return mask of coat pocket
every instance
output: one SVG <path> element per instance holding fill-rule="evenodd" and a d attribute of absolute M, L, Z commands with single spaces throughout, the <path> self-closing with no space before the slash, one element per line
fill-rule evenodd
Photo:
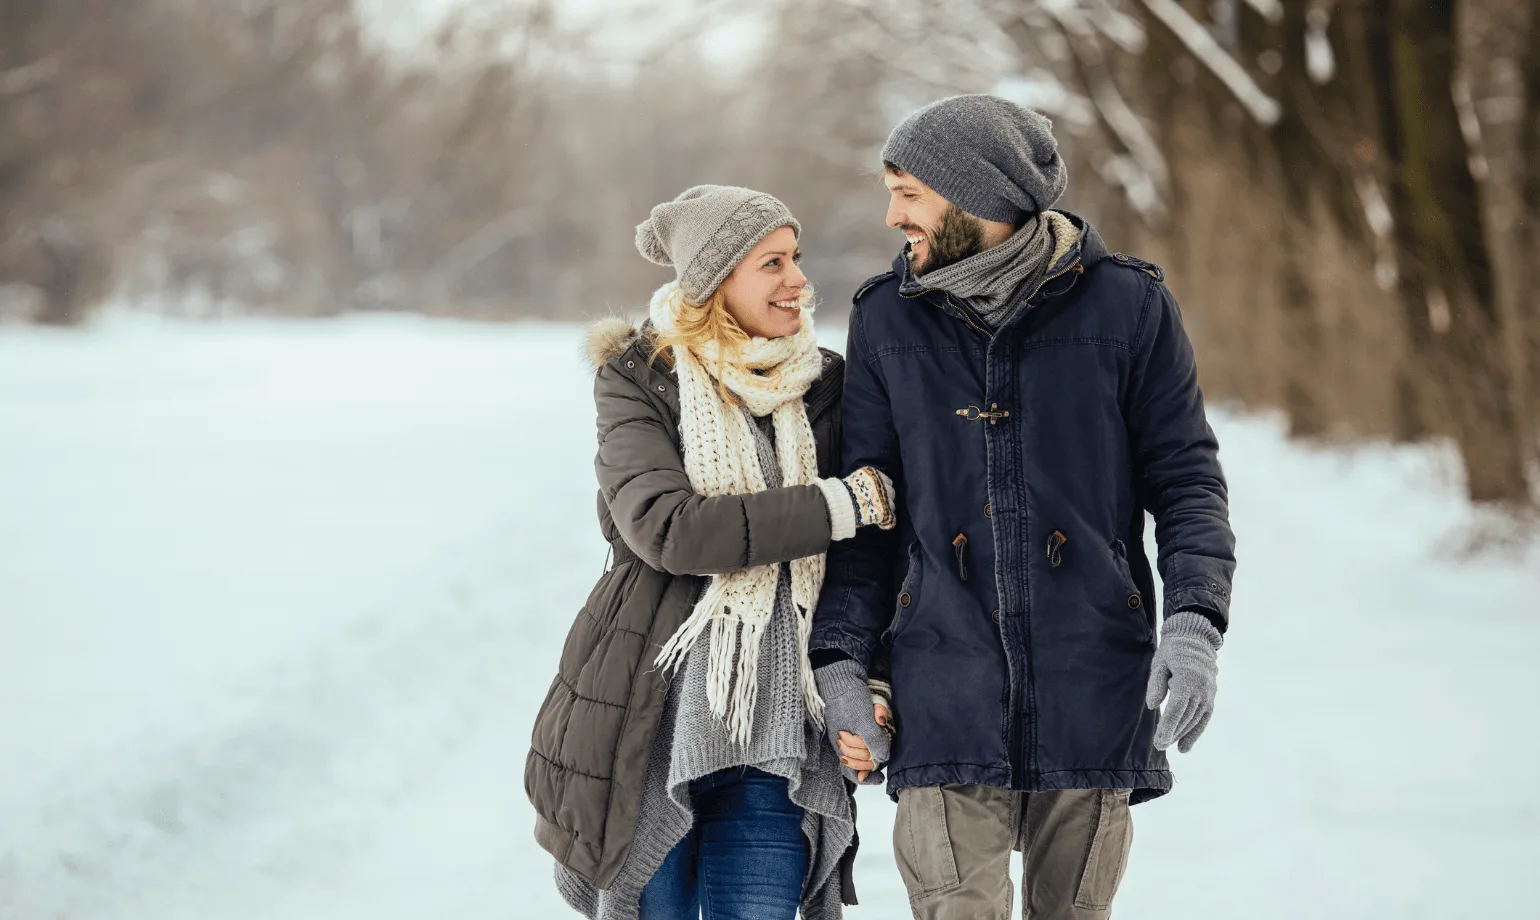
<path fill-rule="evenodd" d="M 895 602 L 894 612 L 888 628 L 881 638 L 885 644 L 891 645 L 901 630 L 908 622 L 912 616 L 912 609 L 918 602 L 919 592 L 921 551 L 919 541 L 914 541 L 908 547 L 905 575 Z"/>
<path fill-rule="evenodd" d="M 1147 641 L 1154 638 L 1145 608 L 1145 601 L 1132 574 L 1127 547 L 1121 539 L 1114 539 L 1111 544 L 1113 560 L 1121 580 L 1122 592 L 1122 605 L 1128 612 L 1137 616 L 1141 625 L 1141 632 Z"/>
<path fill-rule="evenodd" d="M 960 881 L 947 823 L 946 803 L 940 785 L 905 788 L 900 794 L 893 840 L 895 859 L 911 900 L 958 886 Z"/>
<path fill-rule="evenodd" d="M 1123 876 L 1132 840 L 1132 827 L 1129 806 L 1130 789 L 1108 789 L 1100 791 L 1095 829 L 1077 890 L 1075 906 L 1082 909 L 1101 911 L 1109 909 Z"/>

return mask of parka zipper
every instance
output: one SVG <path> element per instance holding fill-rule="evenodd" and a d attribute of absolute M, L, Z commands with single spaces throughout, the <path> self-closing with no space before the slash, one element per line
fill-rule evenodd
<path fill-rule="evenodd" d="M 1078 258 L 1069 265 L 1056 273 L 1044 278 L 1037 286 L 1027 300 L 1029 301 L 1036 298 L 1046 284 L 1072 271 L 1083 271 L 1082 264 Z"/>
<path fill-rule="evenodd" d="M 1007 652 L 1008 677 L 1011 687 L 1012 708 L 1007 714 L 1009 725 L 1011 772 L 1013 784 L 1021 782 L 1034 771 L 1030 749 L 1036 741 L 1023 739 L 1022 719 L 1017 717 L 1014 711 L 1014 702 L 1018 693 L 1024 694 L 1028 711 L 1035 717 L 1035 702 L 1032 698 L 1030 683 L 1023 687 L 1018 684 L 1026 679 L 1026 674 L 1018 675 L 1015 668 L 1010 666 L 1012 656 Z M 1034 290 L 1028 300 L 1034 299 L 1048 283 L 1072 271 L 1084 271 L 1078 258 L 1067 267 L 1043 279 Z M 1029 616 L 1022 616 L 1022 627 L 1025 633 L 1025 648 L 1023 657 L 1028 671 L 1032 670 L 1031 653 L 1031 621 Z M 995 567 L 997 580 L 1002 566 L 997 558 Z M 1007 641 L 1002 628 L 1001 636 L 1002 646 Z M 986 353 L 986 381 L 988 378 L 988 354 Z M 996 547 L 1001 544 L 996 533 Z"/>
<path fill-rule="evenodd" d="M 1024 771 L 1030 772 L 1029 745 L 1023 744 L 1022 737 L 1021 720 L 1008 710 L 1006 716 L 1009 722 L 1010 749 L 1012 753 L 1011 773 L 1015 777 L 1018 763 Z M 991 345 L 996 341 L 996 333 L 988 331 L 969 305 L 953 301 L 949 294 L 945 296 L 948 305 L 954 306 L 969 326 L 986 337 Z M 1028 300 L 1034 299 L 1048 283 L 1073 271 L 1084 271 L 1080 261 L 1077 257 L 1071 264 L 1043 279 L 1034 289 Z M 966 546 L 966 536 L 959 534 L 960 543 L 954 539 L 954 548 L 957 552 L 960 576 L 966 578 L 963 552 Z M 1008 678 L 1012 691 L 1013 706 L 1019 680 L 1015 667 L 1010 666 L 1011 656 L 1006 649 Z M 1024 619 L 1024 626 L 1027 631 L 1027 656 L 1030 657 L 1030 622 Z M 1006 644 L 1006 637 L 1002 627 L 1000 635 L 1003 648 Z M 998 558 L 996 564 L 996 577 L 998 582 L 1000 566 Z M 988 376 L 988 349 L 986 348 L 986 381 Z M 999 535 L 994 533 L 996 546 L 1000 546 Z"/>
<path fill-rule="evenodd" d="M 989 330 L 982 319 L 966 301 L 954 301 L 949 293 L 942 291 L 947 304 L 957 309 L 969 326 L 992 341 L 997 333 Z M 1083 266 L 1078 257 L 1063 269 L 1041 280 L 1026 301 L 1035 299 L 1046 284 L 1073 271 L 1083 272 Z"/>
<path fill-rule="evenodd" d="M 976 331 L 992 341 L 995 337 L 995 333 L 988 330 L 982 320 L 966 302 L 953 301 L 950 295 L 943 292 L 948 305 L 954 307 L 962 316 L 965 322 Z"/>

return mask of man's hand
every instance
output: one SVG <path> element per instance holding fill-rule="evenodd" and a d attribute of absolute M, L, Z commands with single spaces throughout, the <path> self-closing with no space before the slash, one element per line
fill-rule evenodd
<path fill-rule="evenodd" d="M 1162 630 L 1161 640 L 1154 657 L 1146 695 L 1146 707 L 1156 710 L 1170 694 L 1159 720 L 1153 745 L 1161 751 L 1176 743 L 1180 752 L 1187 753 L 1204 731 L 1212 716 L 1217 688 L 1217 652 L 1224 638 L 1210 621 L 1200 613 L 1185 610 L 1167 617 Z"/>
<path fill-rule="evenodd" d="M 847 777 L 860 784 L 870 785 L 883 781 L 878 768 L 887 761 L 890 751 L 887 724 L 891 721 L 887 707 L 873 703 L 864 670 L 855 660 L 845 659 L 816 669 L 814 675 L 820 695 L 825 702 L 824 717 L 827 735 L 838 751 Z"/>

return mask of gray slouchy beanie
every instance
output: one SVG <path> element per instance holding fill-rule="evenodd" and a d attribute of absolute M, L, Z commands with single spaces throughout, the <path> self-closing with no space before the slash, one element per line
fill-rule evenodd
<path fill-rule="evenodd" d="M 1027 216 L 1053 207 L 1067 186 L 1067 170 L 1057 148 L 1049 118 L 997 96 L 980 94 L 948 97 L 916 110 L 893 129 L 881 156 L 927 185 L 965 212 L 984 219 L 1020 226 Z"/>
<path fill-rule="evenodd" d="M 675 199 L 652 208 L 651 216 L 636 227 L 635 243 L 642 255 L 655 264 L 675 267 L 682 292 L 689 303 L 703 303 L 753 247 L 778 228 L 789 225 L 800 240 L 801 226 L 782 202 L 768 194 L 741 187 L 700 184 L 686 191 Z"/>

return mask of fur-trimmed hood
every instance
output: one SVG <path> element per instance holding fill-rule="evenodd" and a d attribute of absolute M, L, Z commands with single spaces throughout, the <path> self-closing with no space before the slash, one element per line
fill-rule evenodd
<path fill-rule="evenodd" d="M 610 361 L 621 355 L 640 338 L 642 331 L 638 325 L 622 317 L 612 316 L 600 320 L 589 326 L 585 336 L 584 351 L 592 371 L 596 372 Z"/>

